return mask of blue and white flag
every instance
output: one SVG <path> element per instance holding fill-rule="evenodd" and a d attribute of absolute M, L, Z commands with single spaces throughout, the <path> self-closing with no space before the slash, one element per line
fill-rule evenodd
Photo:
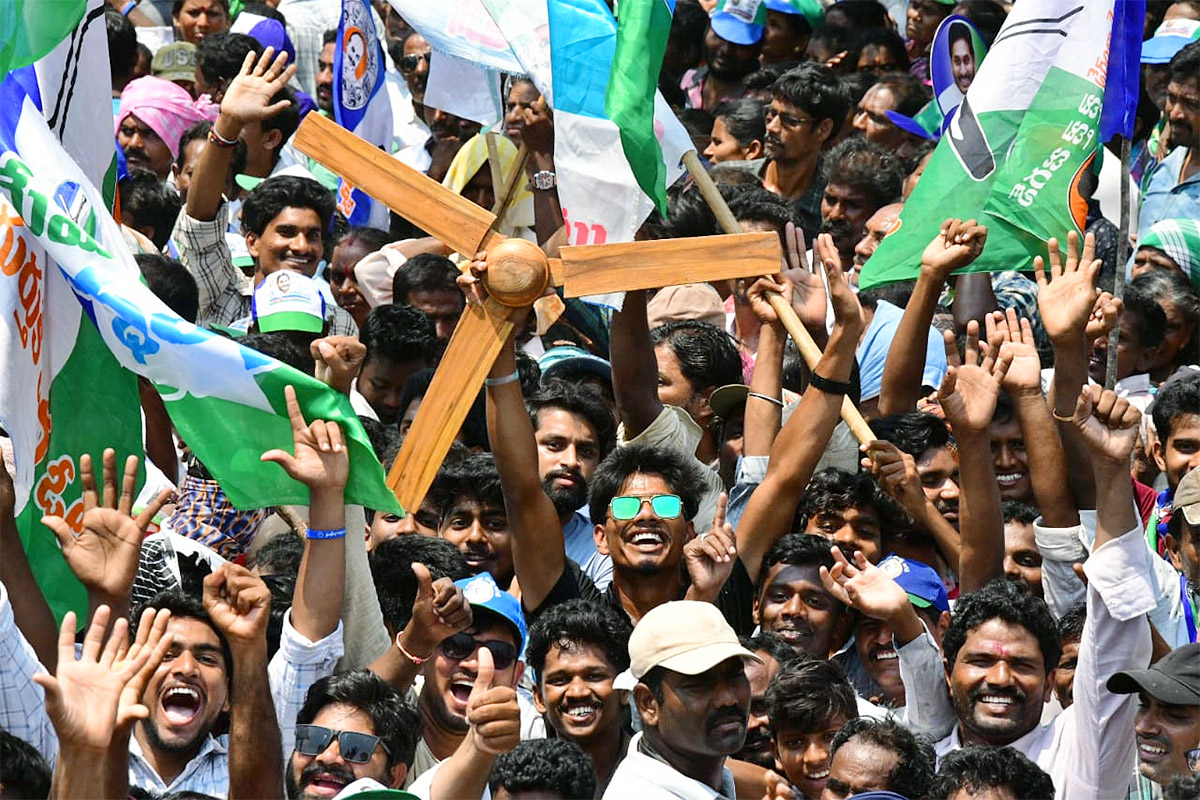
<path fill-rule="evenodd" d="M 385 87 L 385 66 L 384 57 L 367 0 L 342 0 L 342 12 L 338 27 L 334 58 L 333 107 L 335 122 L 370 143 L 387 150 L 392 140 L 393 120 L 389 97 Z M 370 226 L 387 230 L 389 226 L 388 208 L 339 178 L 337 205 L 352 227 Z"/>

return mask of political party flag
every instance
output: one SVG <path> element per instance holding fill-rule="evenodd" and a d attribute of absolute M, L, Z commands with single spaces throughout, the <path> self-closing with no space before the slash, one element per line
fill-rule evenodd
<path fill-rule="evenodd" d="M 1078 185 L 1093 163 L 1100 140 L 1101 113 L 1107 92 L 1129 92 L 1128 85 L 1106 87 L 1111 62 L 1110 41 L 1116 23 L 1124 12 L 1122 0 L 1019 0 L 1010 13 L 953 118 L 949 122 L 929 164 L 894 227 L 862 270 L 861 288 L 916 278 L 922 252 L 947 217 L 976 218 L 990 229 L 984 252 L 965 272 L 987 272 L 1031 268 L 1033 256 L 1044 252 L 1046 239 L 1063 238 L 1070 229 L 1083 233 L 1088 209 Z"/>
<path fill-rule="evenodd" d="M 120 456 L 143 453 L 137 378 L 120 367 L 92 324 L 81 324 L 80 307 L 61 278 L 57 265 L 9 202 L 0 200 L 0 360 L 0 424 L 11 438 L 15 459 L 16 524 L 36 580 L 59 618 L 68 610 L 87 613 L 86 593 L 62 558 L 55 536 L 39 522 L 43 515 L 60 515 L 77 528 L 82 514 L 79 457 L 88 452 L 98 465 L 104 448 L 112 446 Z M 115 145 L 111 137 L 94 135 L 96 130 L 111 130 L 112 113 L 104 0 L 88 0 L 72 10 L 66 4 L 25 3 L 23 12 L 32 29 L 44 30 L 69 11 L 75 21 L 53 47 L 10 41 L 9 47 L 43 53 L 36 62 L 9 70 L 0 86 L 0 114 L 9 128 L 23 107 L 66 150 L 88 182 L 105 189 L 95 208 L 110 209 L 116 192 Z M 95 231 L 95 212 L 75 181 L 65 181 L 55 189 L 54 204 L 70 211 L 80 225 Z M 34 203 L 29 214 L 43 225 L 49 206 Z M 17 39 L 28 29 L 15 28 Z"/>
<path fill-rule="evenodd" d="M 5 31 L 5 42 L 0 45 L 0 72 L 4 73 L 34 63 L 55 48 L 77 28 L 88 9 L 89 0 L 58 0 L 52 4 L 42 0 L 7 0 L 0 4 L 0 31 Z"/>
<path fill-rule="evenodd" d="M 81 515 L 78 455 L 89 451 L 97 460 L 103 445 L 127 454 L 142 452 L 136 376 L 149 378 L 162 398 L 178 432 L 221 485 L 231 502 L 239 508 L 308 503 L 308 489 L 259 457 L 265 450 L 292 446 L 283 388 L 293 384 L 306 417 L 338 421 L 346 432 L 352 462 L 346 501 L 396 512 L 399 506 L 384 482 L 383 471 L 347 398 L 307 375 L 181 319 L 149 291 L 98 191 L 54 136 L 30 92 L 10 75 L 0 86 L 0 335 L 6 368 L 0 376 L 0 421 L 13 438 L 17 467 L 16 484 L 30 561 L 58 612 L 85 607 L 83 595 L 48 582 L 70 577 L 57 554 L 52 534 L 36 529 L 41 514 L 56 513 L 77 526 Z"/>
<path fill-rule="evenodd" d="M 365 0 L 342 0 L 342 11 L 338 27 L 334 58 L 333 104 L 334 118 L 337 123 L 370 143 L 387 149 L 392 141 L 393 123 L 389 95 L 385 87 L 385 68 L 382 48 L 376 33 L 369 3 Z M 389 209 L 339 178 L 337 205 L 352 227 L 370 226 L 387 230 L 389 224 Z"/>

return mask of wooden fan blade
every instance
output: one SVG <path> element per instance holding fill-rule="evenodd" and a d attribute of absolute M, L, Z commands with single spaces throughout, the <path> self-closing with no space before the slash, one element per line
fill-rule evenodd
<path fill-rule="evenodd" d="M 319 114 L 307 114 L 292 139 L 296 148 L 442 242 L 466 257 L 488 248 L 491 238 L 499 236 L 491 229 L 496 220 L 493 214 L 451 191 Z"/>
<path fill-rule="evenodd" d="M 563 284 L 565 297 L 574 297 L 663 287 L 685 283 L 771 275 L 781 271 L 782 251 L 778 235 L 772 232 L 753 233 L 673 239 L 626 243 L 562 247 L 561 254 L 565 274 Z"/>
<path fill-rule="evenodd" d="M 563 286 L 565 277 L 565 268 L 561 258 L 548 258 L 547 260 L 550 273 L 550 285 L 557 287 Z"/>
<path fill-rule="evenodd" d="M 423 500 L 472 405 L 494 360 L 515 326 L 510 317 L 517 312 L 488 299 L 484 306 L 468 304 L 452 335 L 442 359 L 400 451 L 388 475 L 388 485 L 408 513 L 415 513 Z"/>

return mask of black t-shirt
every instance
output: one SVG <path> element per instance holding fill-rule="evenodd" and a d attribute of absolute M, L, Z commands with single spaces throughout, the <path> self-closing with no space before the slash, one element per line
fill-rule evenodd
<path fill-rule="evenodd" d="M 620 601 L 614 580 L 603 593 L 573 560 L 565 559 L 562 573 L 544 600 L 536 609 L 530 610 L 523 606 L 528 624 L 532 625 L 544 611 L 558 604 L 577 598 L 607 605 L 622 613 L 626 613 Z M 754 596 L 754 585 L 739 557 L 735 561 L 732 573 L 722 588 L 715 604 L 738 635 L 751 635 L 755 626 L 752 617 L 752 607 Z"/>

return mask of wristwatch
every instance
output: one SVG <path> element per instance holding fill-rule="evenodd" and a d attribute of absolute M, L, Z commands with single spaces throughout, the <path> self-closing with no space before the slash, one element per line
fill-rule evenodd
<path fill-rule="evenodd" d="M 555 188 L 557 184 L 555 172 L 547 170 L 540 170 L 533 173 L 531 177 L 531 181 L 534 189 L 542 191 L 547 191 Z"/>

